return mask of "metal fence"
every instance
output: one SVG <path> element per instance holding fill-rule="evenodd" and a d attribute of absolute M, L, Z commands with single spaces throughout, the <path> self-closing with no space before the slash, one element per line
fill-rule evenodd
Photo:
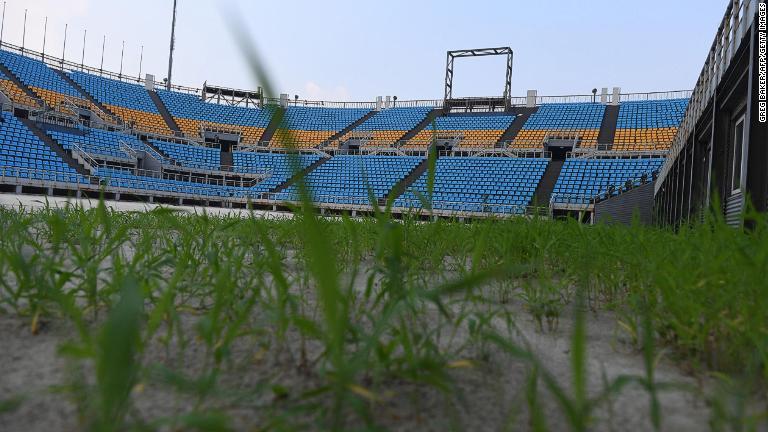
<path fill-rule="evenodd" d="M 670 156 L 662 167 L 659 176 L 660 180 L 655 184 L 655 193 L 658 193 L 672 166 L 679 156 L 694 128 L 704 112 L 730 63 L 741 44 L 743 38 L 753 22 L 758 0 L 730 0 L 707 57 L 692 94 L 681 124 L 670 151 Z"/>

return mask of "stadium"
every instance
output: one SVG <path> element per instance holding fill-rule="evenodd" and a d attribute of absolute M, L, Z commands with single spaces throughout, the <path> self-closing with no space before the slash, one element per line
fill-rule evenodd
<path fill-rule="evenodd" d="M 258 82 L 255 90 L 205 83 L 199 88 L 171 81 L 177 4 L 174 0 L 168 77 L 125 73 L 98 67 L 36 50 L 0 39 L 0 228 L 0 340 L 5 348 L 0 356 L 0 430 L 762 430 L 767 428 L 768 330 L 768 143 L 765 89 L 766 6 L 764 0 L 728 0 L 700 7 L 726 9 L 703 64 L 679 66 L 702 71 L 692 88 L 637 93 L 604 86 L 582 95 L 545 95 L 516 88 L 514 46 L 452 50 L 446 52 L 442 98 L 413 100 L 381 95 L 369 101 L 309 100 L 276 91 L 260 64 L 281 60 L 259 57 L 239 19 L 228 23 Z M 503 63 L 500 95 L 456 97 L 457 64 L 491 57 Z"/>

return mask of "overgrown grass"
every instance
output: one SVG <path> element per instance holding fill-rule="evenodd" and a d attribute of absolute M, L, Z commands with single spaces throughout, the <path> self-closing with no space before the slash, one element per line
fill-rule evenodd
<path fill-rule="evenodd" d="M 768 237 L 764 220 L 751 232 L 736 231 L 715 220 L 675 232 L 655 228 L 608 226 L 587 227 L 574 223 L 530 220 L 478 221 L 474 223 L 395 221 L 383 213 L 372 219 L 321 219 L 306 211 L 292 220 L 192 216 L 163 209 L 147 213 L 113 213 L 101 206 L 96 209 L 0 210 L 0 313 L 26 321 L 30 339 L 54 326 L 73 328 L 70 340 L 60 346 L 59 355 L 69 360 L 71 375 L 56 391 L 76 405 L 82 426 L 94 430 L 162 428 L 225 430 L 239 424 L 230 414 L 240 409 L 254 410 L 258 428 L 269 430 L 380 428 L 379 406 L 393 399 L 392 388 L 404 384 L 461 400 L 455 371 L 491 367 L 500 355 L 530 368 L 525 393 L 532 430 L 547 429 L 547 416 L 542 415 L 541 398 L 550 394 L 573 430 L 588 430 L 594 419 L 593 413 L 631 384 L 643 387 L 650 398 L 648 417 L 657 429 L 664 422 L 658 392 L 688 390 L 655 380 L 654 370 L 662 352 L 699 377 L 716 377 L 725 389 L 740 388 L 737 400 L 729 389 L 712 396 L 713 428 L 748 428 L 760 421 L 747 401 L 761 398 L 768 372 L 768 282 Z M 598 393 L 587 391 L 589 347 L 586 323 L 593 314 L 607 311 L 617 318 L 616 326 L 644 357 L 645 375 L 612 377 Z M 563 383 L 516 334 L 516 323 L 533 318 L 541 332 L 555 332 L 561 316 L 572 311 L 571 380 Z M 165 392 L 177 408 L 161 415 L 141 405 L 142 392 L 149 388 Z M 16 410 L 30 394 L 4 396 L 0 411 Z M 231 376 L 259 369 L 254 382 L 233 382 Z M 530 316 L 520 316 L 519 303 Z"/>

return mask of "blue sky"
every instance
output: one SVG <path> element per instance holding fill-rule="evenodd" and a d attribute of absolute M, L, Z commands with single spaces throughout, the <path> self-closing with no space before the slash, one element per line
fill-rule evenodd
<path fill-rule="evenodd" d="M 223 18 L 227 11 L 236 11 L 245 20 L 280 91 L 310 99 L 369 101 L 380 95 L 397 95 L 401 100 L 442 98 L 446 50 L 510 45 L 515 52 L 513 95 L 524 95 L 527 89 L 537 89 L 541 95 L 587 94 L 594 87 L 622 87 L 623 92 L 692 89 L 726 6 L 725 0 L 646 0 L 638 3 L 624 0 L 495 1 L 413 0 L 358 1 L 277 0 L 180 0 L 173 82 L 200 88 L 203 82 L 239 88 L 255 88 L 257 84 L 242 59 Z M 124 73 L 138 74 L 140 45 L 144 45 L 143 71 L 166 77 L 172 0 L 7 0 L 4 40 L 21 45 L 24 9 L 28 9 L 26 47 L 42 50 L 44 16 L 49 16 L 46 53 L 61 56 L 65 22 L 69 24 L 66 59 L 81 61 L 83 30 L 87 28 L 85 63 L 100 66 L 102 38 L 107 35 L 104 69 L 119 70 L 121 43 L 126 42 Z M 453 93 L 458 96 L 494 96 L 503 93 L 503 59 L 458 60 Z"/>

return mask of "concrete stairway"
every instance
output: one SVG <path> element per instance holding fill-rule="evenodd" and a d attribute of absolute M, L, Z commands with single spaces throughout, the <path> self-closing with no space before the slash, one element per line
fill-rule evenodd
<path fill-rule="evenodd" d="M 508 129 L 502 134 L 497 143 L 498 144 L 509 142 L 515 139 L 520 130 L 522 129 L 528 118 L 538 110 L 538 107 L 515 107 L 511 112 L 517 116 Z"/>
<path fill-rule="evenodd" d="M 274 106 L 268 106 L 261 109 L 273 109 L 274 111 L 270 122 L 261 137 L 259 141 L 262 142 L 269 142 L 272 138 L 279 127 L 285 114 L 285 110 L 280 110 Z"/>
<path fill-rule="evenodd" d="M 599 145 L 605 145 L 609 150 L 613 144 L 615 138 L 616 128 L 618 120 L 619 109 L 619 105 L 608 105 L 606 107 L 604 116 L 598 136 L 597 140 Z"/>
<path fill-rule="evenodd" d="M 71 86 L 77 90 L 81 95 L 85 99 L 94 105 L 100 110 L 104 112 L 117 119 L 118 117 L 104 105 L 96 99 L 68 75 L 63 71 L 56 69 L 51 69 L 58 75 Z"/>
<path fill-rule="evenodd" d="M 380 204 L 383 205 L 390 199 L 396 199 L 406 192 L 411 185 L 428 170 L 429 164 L 429 158 L 426 158 L 418 165 L 404 178 L 394 185 L 392 189 L 387 194 L 384 199 Z"/>
<path fill-rule="evenodd" d="M 148 93 L 166 124 L 173 132 L 180 136 L 182 132 L 175 120 L 167 109 L 167 108 L 160 98 L 158 94 L 153 90 L 147 90 Z"/>
<path fill-rule="evenodd" d="M 220 153 L 220 167 L 221 171 L 227 171 L 232 169 L 230 168 L 234 165 L 233 158 L 233 153 L 230 151 L 226 151 L 222 150 Z"/>
<path fill-rule="evenodd" d="M 535 207 L 548 207 L 550 202 L 551 196 L 564 164 L 564 160 L 554 160 L 549 163 L 535 192 L 531 205 Z"/>
<path fill-rule="evenodd" d="M 284 182 L 275 187 L 270 193 L 277 193 L 282 191 L 286 189 L 295 183 L 299 178 L 304 177 L 317 168 L 331 159 L 332 158 L 323 158 L 310 165 L 306 168 L 300 172 L 294 175 Z"/>
<path fill-rule="evenodd" d="M 426 128 L 431 125 L 435 118 L 443 114 L 443 109 L 434 109 L 430 111 L 424 119 L 412 129 L 405 134 L 399 141 L 407 141 L 413 138 L 420 132 Z"/>
<path fill-rule="evenodd" d="M 339 139 L 345 135 L 350 132 L 373 116 L 377 114 L 379 111 L 372 110 L 359 119 L 340 131 L 334 134 L 321 144 L 321 147 L 325 146 L 334 141 Z"/>

